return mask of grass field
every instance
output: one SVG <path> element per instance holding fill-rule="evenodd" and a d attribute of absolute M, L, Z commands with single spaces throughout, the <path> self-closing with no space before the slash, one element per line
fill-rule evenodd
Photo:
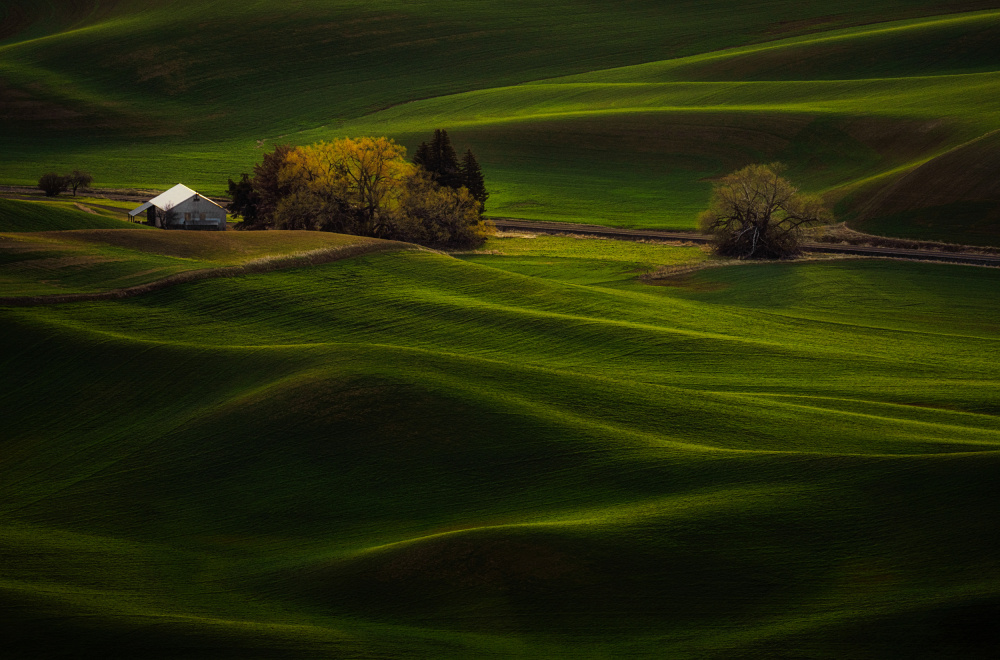
<path fill-rule="evenodd" d="M 0 400 L 5 426 L 1 597 L 8 648 L 167 657 L 337 657 L 763 657 L 936 657 L 980 653 L 996 642 L 990 622 L 1000 601 L 1000 577 L 995 568 L 997 413 L 998 270 L 868 260 L 738 266 L 705 270 L 654 286 L 633 279 L 641 270 L 705 259 L 698 248 L 620 244 L 610 240 L 493 238 L 485 254 L 457 258 L 423 251 L 372 255 L 315 267 L 188 284 L 121 301 L 6 309 L 1 313 L 8 383 Z"/>
<path fill-rule="evenodd" d="M 83 208 L 91 208 L 82 203 L 86 201 L 82 197 L 79 202 L 65 201 L 49 201 L 41 202 L 0 199 L 0 232 L 31 232 L 72 229 L 108 229 L 129 228 L 137 226 L 112 215 L 113 213 L 91 209 L 90 213 Z"/>
<path fill-rule="evenodd" d="M 181 180 L 209 194 L 222 193 L 227 178 L 248 170 L 265 149 L 283 141 L 299 144 L 346 135 L 389 134 L 412 149 L 435 128 L 449 128 L 460 150 L 472 146 L 480 157 L 493 193 L 488 210 L 498 216 L 593 222 L 625 226 L 691 229 L 707 197 L 711 179 L 751 161 L 782 160 L 801 187 L 825 194 L 841 214 L 860 228 L 899 235 L 982 243 L 1000 240 L 993 219 L 972 231 L 965 228 L 982 210 L 992 218 L 1000 199 L 984 199 L 958 223 L 948 221 L 949 210 L 916 208 L 916 215 L 874 214 L 871 198 L 918 166 L 1000 126 L 994 98 L 1000 13 L 990 2 L 952 3 L 946 8 L 918 1 L 849 3 L 833 14 L 817 3 L 741 3 L 631 2 L 619 8 L 575 0 L 544 3 L 513 2 L 502 12 L 468 3 L 384 2 L 376 9 L 358 3 L 299 0 L 278 12 L 266 3 L 165 3 L 132 1 L 81 4 L 63 16 L 17 2 L 0 30 L 0 82 L 6 91 L 5 153 L 0 156 L 0 181 L 33 183 L 42 171 L 88 167 L 101 185 L 166 188 Z M 938 186 L 951 188 L 963 173 L 951 172 Z"/>
<path fill-rule="evenodd" d="M 666 267 L 696 266 L 710 259 L 710 252 L 704 246 L 675 246 L 665 247 L 661 244 L 586 238 L 570 238 L 513 232 L 500 234 L 488 240 L 485 246 L 472 253 L 457 255 L 464 260 L 519 274 L 571 283 L 592 285 L 634 280 L 637 276 L 650 275 Z"/>
<path fill-rule="evenodd" d="M 214 232 L 209 235 L 186 232 L 168 232 L 112 220 L 123 227 L 135 227 L 138 231 L 123 231 L 119 228 L 19 233 L 0 233 L 0 298 L 19 298 L 51 295 L 97 293 L 136 287 L 186 273 L 211 271 L 216 274 L 237 268 L 239 273 L 266 270 L 283 265 L 296 258 L 319 262 L 344 255 L 385 249 L 389 246 L 412 248 L 373 239 L 318 232 L 259 233 L 255 232 Z M 55 209 L 45 217 L 65 220 Z M 86 228 L 90 218 L 77 218 Z"/>
<path fill-rule="evenodd" d="M 873 195 L 861 196 L 861 202 L 853 205 L 854 224 L 867 231 L 888 235 L 903 233 L 912 236 L 938 237 L 943 236 L 973 244 L 992 244 L 995 239 L 994 228 L 1000 217 L 1000 207 L 995 202 L 1000 199 L 1000 182 L 992 174 L 1000 164 L 1000 132 L 994 131 L 962 145 L 910 171 Z"/>

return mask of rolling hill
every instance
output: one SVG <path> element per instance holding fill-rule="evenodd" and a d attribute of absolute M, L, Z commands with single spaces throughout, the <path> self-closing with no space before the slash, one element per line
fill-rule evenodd
<path fill-rule="evenodd" d="M 971 244 L 992 244 L 995 240 L 995 228 L 1000 221 L 1000 183 L 996 174 L 1000 165 L 1000 133 L 994 131 L 955 148 L 916 167 L 873 194 L 861 197 L 854 210 L 856 216 L 855 225 L 869 232 L 887 235 L 902 233 L 939 240 L 943 237 Z"/>
<path fill-rule="evenodd" d="M 120 301 L 4 309 L 1 316 L 9 380 L 0 401 L 4 420 L 0 597 L 7 648 L 28 655 L 131 653 L 151 657 L 560 657 L 601 656 L 682 657 L 975 656 L 991 646 L 1000 582 L 994 566 L 998 432 L 996 345 L 999 327 L 996 270 L 872 261 L 841 261 L 709 269 L 659 288 L 619 277 L 581 287 L 577 265 L 551 264 L 549 278 L 506 272 L 504 255 L 469 255 L 475 264 L 444 255 L 413 251 L 364 256 L 315 267 L 191 283 Z M 598 260 L 607 242 L 552 238 L 563 255 Z"/>
<path fill-rule="evenodd" d="M 492 237 L 481 251 L 453 254 L 327 232 L 163 232 L 85 211 L 69 201 L 0 201 L 0 640 L 10 658 L 678 658 L 683 659 L 992 658 L 1000 642 L 1000 542 L 995 532 L 1000 511 L 1000 270 L 967 266 L 838 258 L 756 264 L 714 262 L 700 247 L 522 235 Z M 873 0 L 846 3 L 653 0 L 524 2 L 300 0 L 284 3 L 171 0 L 10 0 L 0 10 L 0 183 L 32 183 L 42 171 L 89 168 L 100 185 L 167 187 L 181 180 L 211 195 L 277 142 L 307 143 L 348 134 L 387 134 L 412 147 L 440 126 L 480 157 L 492 189 L 491 214 L 690 229 L 715 177 L 750 161 L 783 160 L 802 187 L 825 195 L 854 226 L 874 232 L 997 244 L 998 3 Z"/>
<path fill-rule="evenodd" d="M 435 128 L 449 128 L 458 147 L 476 149 L 493 190 L 489 211 L 497 216 L 690 229 L 715 177 L 750 161 L 782 160 L 802 187 L 854 208 L 910 170 L 933 158 L 1000 127 L 993 97 L 998 67 L 995 45 L 1000 19 L 995 3 L 868 2 L 839 5 L 836 13 L 814 3 L 701 3 L 637 1 L 611 6 L 577 0 L 510 3 L 503 13 L 472 3 L 387 2 L 373 9 L 356 3 L 301 0 L 276 9 L 264 3 L 75 2 L 72 12 L 49 11 L 34 3 L 14 3 L 3 22 L 0 63 L 6 150 L 0 157 L 0 180 L 30 184 L 42 170 L 87 167 L 103 185 L 165 187 L 180 179 L 212 195 L 277 142 L 304 143 L 346 135 L 389 134 L 412 149 Z M 920 223 L 891 222 L 896 234 L 924 236 Z M 992 221 L 979 242 L 997 240 Z M 935 237 L 948 238 L 946 223 Z"/>
<path fill-rule="evenodd" d="M 89 214 L 70 215 L 47 205 L 0 200 L 0 210 L 26 208 L 35 215 L 14 214 L 15 219 L 23 224 L 25 217 L 47 227 L 62 222 L 78 223 L 57 231 L 0 233 L 0 304 L 26 304 L 51 301 L 56 298 L 66 301 L 99 297 L 134 295 L 181 282 L 258 273 L 295 266 L 314 265 L 361 254 L 390 250 L 423 249 L 418 246 L 376 239 L 319 232 L 220 232 L 207 236 L 181 231 L 168 232 L 114 220 L 96 230 Z M 131 227 L 138 231 L 121 231 Z"/>
<path fill-rule="evenodd" d="M 96 212 L 89 212 L 71 202 L 40 202 L 9 199 L 0 199 L 0 232 L 33 232 L 59 230 L 104 228 L 109 229 L 133 228 L 137 226 Z"/>

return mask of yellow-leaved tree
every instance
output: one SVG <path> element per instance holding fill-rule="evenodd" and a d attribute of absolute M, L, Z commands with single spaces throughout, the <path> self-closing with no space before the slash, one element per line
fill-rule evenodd
<path fill-rule="evenodd" d="M 392 234 L 392 219 L 404 182 L 415 168 L 405 160 L 405 149 L 390 139 L 365 137 L 354 139 L 349 138 L 295 148 L 288 155 L 279 175 L 280 181 L 289 188 L 290 194 L 277 205 L 276 224 L 279 228 L 318 229 L 387 238 Z"/>
<path fill-rule="evenodd" d="M 319 143 L 289 150 L 279 174 L 279 182 L 286 192 L 277 204 L 273 219 L 275 227 L 281 229 L 312 229 L 409 241 L 449 247 L 473 247 L 481 244 L 492 231 L 492 224 L 479 218 L 480 205 L 464 188 L 453 190 L 434 183 L 426 172 L 405 159 L 405 148 L 386 137 L 360 137 Z"/>
<path fill-rule="evenodd" d="M 407 240 L 433 245 L 456 247 L 476 247 L 482 244 L 488 236 L 496 232 L 492 222 L 481 219 L 481 204 L 466 187 L 455 189 L 435 183 L 430 172 L 418 167 L 415 172 L 407 178 L 399 203 L 398 217 L 401 231 L 408 236 Z"/>

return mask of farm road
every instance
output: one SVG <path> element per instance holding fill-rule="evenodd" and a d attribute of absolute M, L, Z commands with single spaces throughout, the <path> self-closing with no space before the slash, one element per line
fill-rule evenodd
<path fill-rule="evenodd" d="M 702 233 L 614 228 L 597 225 L 573 223 L 534 221 L 515 218 L 492 218 L 498 229 L 519 230 L 553 234 L 575 234 L 597 236 L 611 239 L 637 241 L 641 240 L 682 241 L 697 243 L 708 243 L 711 239 Z M 802 243 L 802 251 L 811 252 L 946 262 L 972 265 L 1000 267 L 1000 254 L 983 254 L 966 251 L 949 251 L 825 243 Z M 117 201 L 133 201 L 140 203 L 160 193 L 156 191 L 93 189 L 91 194 Z M 29 200 L 42 200 L 36 189 L 25 186 L 0 185 L 0 197 Z M 89 206 L 126 214 L 125 210 L 117 207 L 88 203 Z M 210 198 L 221 205 L 229 202 L 227 198 Z"/>
<path fill-rule="evenodd" d="M 643 240 L 680 241 L 696 243 L 708 243 L 711 239 L 707 235 L 689 232 L 631 229 L 625 229 L 584 224 L 534 221 L 511 218 L 492 218 L 498 229 L 527 231 L 550 234 L 579 234 L 621 240 L 639 241 Z M 1000 255 L 915 249 L 822 243 L 803 243 L 800 248 L 807 252 L 826 253 L 946 262 L 972 265 L 1000 267 Z"/>

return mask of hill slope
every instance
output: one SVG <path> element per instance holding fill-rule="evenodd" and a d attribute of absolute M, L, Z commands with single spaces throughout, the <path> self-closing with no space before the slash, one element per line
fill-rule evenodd
<path fill-rule="evenodd" d="M 922 164 L 873 194 L 855 201 L 856 226 L 868 232 L 891 235 L 903 233 L 907 235 L 939 240 L 943 237 L 971 244 L 994 244 L 1000 222 L 1000 179 L 996 174 L 1000 169 L 1000 132 L 994 131 Z"/>
<path fill-rule="evenodd" d="M 669 288 L 620 283 L 596 288 L 527 277 L 422 251 L 357 258 L 320 267 L 185 285 L 129 300 L 1 311 L 7 374 L 30 374 L 4 387 L 0 410 L 7 422 L 0 484 L 4 574 L 0 583 L 8 648 L 193 657 L 303 655 L 410 657 L 635 655 L 649 657 L 825 657 L 834 652 L 879 657 L 979 654 L 996 640 L 968 626 L 994 616 L 1000 593 L 993 522 L 1000 426 L 996 401 L 998 331 L 995 270 L 869 261 L 714 269 Z"/>
<path fill-rule="evenodd" d="M 319 232 L 203 232 L 165 231 L 113 221 L 142 230 L 125 232 L 118 229 L 107 229 L 0 234 L 0 302 L 19 304 L 50 301 L 52 296 L 69 296 L 68 300 L 99 297 L 106 294 L 116 296 L 144 293 L 159 286 L 179 282 L 230 276 L 327 262 L 369 252 L 420 248 L 414 245 L 376 239 Z"/>
<path fill-rule="evenodd" d="M 32 202 L 4 199 L 0 198 L 0 232 L 29 232 L 96 228 L 119 229 L 136 228 L 134 224 L 85 211 L 69 202 Z"/>
<path fill-rule="evenodd" d="M 129 120 L 129 133 L 145 125 L 146 130 L 247 137 L 258 131 L 281 131 L 328 123 L 413 99 L 710 51 L 766 39 L 776 31 L 789 34 L 937 11 L 934 3 L 917 0 L 906 2 L 847 2 L 832 16 L 824 6 L 781 1 L 741 4 L 735 21 L 731 3 L 720 0 L 699 3 L 638 1 L 612 7 L 582 0 L 561 0 L 540 5 L 520 0 L 508 4 L 504 12 L 470 2 L 381 2 L 377 8 L 353 1 L 294 0 L 278 9 L 265 3 L 240 3 L 233 0 L 212 3 L 123 0 L 116 2 L 54 2 L 55 11 L 17 0 L 6 13 L 23 15 L 20 32 L 9 27 L 0 74 L 24 93 L 71 104 L 70 110 Z M 726 30 L 712 29 L 724 17 L 730 23 Z M 982 3 L 954 4 L 951 11 Z"/>

